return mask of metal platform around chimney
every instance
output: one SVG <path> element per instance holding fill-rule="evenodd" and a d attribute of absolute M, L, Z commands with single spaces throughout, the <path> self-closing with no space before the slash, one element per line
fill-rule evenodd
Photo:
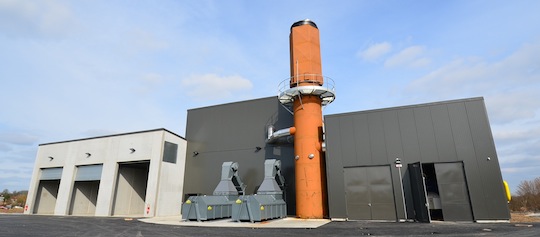
<path fill-rule="evenodd" d="M 289 105 L 293 103 L 296 98 L 300 95 L 316 95 L 320 97 L 322 101 L 322 106 L 325 106 L 331 103 L 335 100 L 335 90 L 334 81 L 328 77 L 324 77 L 325 84 L 321 85 L 316 84 L 310 85 L 292 85 L 290 84 L 291 78 L 284 80 L 279 84 L 278 93 L 278 98 L 281 104 L 285 105 Z"/>

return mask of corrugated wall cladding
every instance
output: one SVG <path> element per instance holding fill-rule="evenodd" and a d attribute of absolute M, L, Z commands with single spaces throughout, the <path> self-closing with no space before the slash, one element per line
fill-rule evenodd
<path fill-rule="evenodd" d="M 239 165 L 239 173 L 242 180 L 247 186 L 246 194 L 253 194 L 261 183 L 264 177 L 264 160 L 271 158 L 279 159 L 282 163 L 282 172 L 286 181 L 286 201 L 288 205 L 288 215 L 294 214 L 295 195 L 294 188 L 294 149 L 292 144 L 266 144 L 267 126 L 272 125 L 277 129 L 287 128 L 293 126 L 293 119 L 291 114 L 280 105 L 276 96 L 262 99 L 253 100 L 188 110 L 186 135 L 188 144 L 186 159 L 184 194 L 212 194 L 214 189 L 220 180 L 222 163 L 226 161 L 236 161 Z M 255 147 L 261 147 L 260 151 Z"/>
<path fill-rule="evenodd" d="M 396 158 L 400 158 L 403 163 L 402 173 L 408 216 L 413 215 L 412 197 L 407 165 L 415 162 L 428 163 L 463 162 L 474 220 L 509 219 L 509 214 L 504 194 L 501 173 L 483 98 L 465 99 L 427 104 L 358 112 L 325 116 L 327 152 L 326 154 L 328 181 L 329 209 L 332 218 L 347 218 L 343 169 L 349 167 L 391 165 L 397 214 L 400 219 L 404 217 L 402 199 L 397 168 L 393 166 Z"/>

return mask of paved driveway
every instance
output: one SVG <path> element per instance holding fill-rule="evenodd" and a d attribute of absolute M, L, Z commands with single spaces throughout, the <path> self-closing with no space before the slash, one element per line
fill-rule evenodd
<path fill-rule="evenodd" d="M 224 236 L 255 236 L 259 237 L 282 236 L 365 236 L 369 235 L 378 236 L 513 236 L 540 236 L 540 227 L 534 224 L 517 226 L 513 223 L 482 224 L 474 223 L 463 223 L 441 222 L 428 224 L 422 223 L 385 223 L 363 222 L 332 222 L 315 229 L 243 228 L 197 227 L 163 225 L 147 223 L 136 220 L 126 220 L 122 218 L 82 217 L 76 217 L 68 216 L 64 217 L 54 216 L 22 215 L 4 214 L 0 216 L 0 236 L 42 236 L 47 237 L 74 236 L 78 237 L 95 236 L 131 236 L 135 237 L 152 236 L 207 236 L 211 237 Z"/>

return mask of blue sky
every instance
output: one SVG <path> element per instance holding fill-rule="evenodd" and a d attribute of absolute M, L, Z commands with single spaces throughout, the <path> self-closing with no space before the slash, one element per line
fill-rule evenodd
<path fill-rule="evenodd" d="M 503 175 L 514 191 L 519 182 L 540 176 L 540 39 L 540 1 L 211 1 L 128 1 L 0 0 L 0 189 L 24 190 L 28 188 L 38 144 L 88 137 L 164 127 L 181 135 L 185 133 L 187 109 L 276 95 L 278 84 L 289 76 L 289 27 L 293 22 L 308 18 L 316 22 L 320 29 L 323 73 L 335 81 L 337 93 L 336 101 L 324 109 L 324 114 L 331 114 L 481 96 L 485 99 Z"/>

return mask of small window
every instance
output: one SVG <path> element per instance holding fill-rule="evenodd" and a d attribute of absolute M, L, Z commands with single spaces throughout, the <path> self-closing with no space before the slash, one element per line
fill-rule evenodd
<path fill-rule="evenodd" d="M 176 163 L 177 158 L 177 154 L 178 146 L 177 144 L 165 141 L 164 146 L 163 161 L 166 162 L 172 163 Z"/>

